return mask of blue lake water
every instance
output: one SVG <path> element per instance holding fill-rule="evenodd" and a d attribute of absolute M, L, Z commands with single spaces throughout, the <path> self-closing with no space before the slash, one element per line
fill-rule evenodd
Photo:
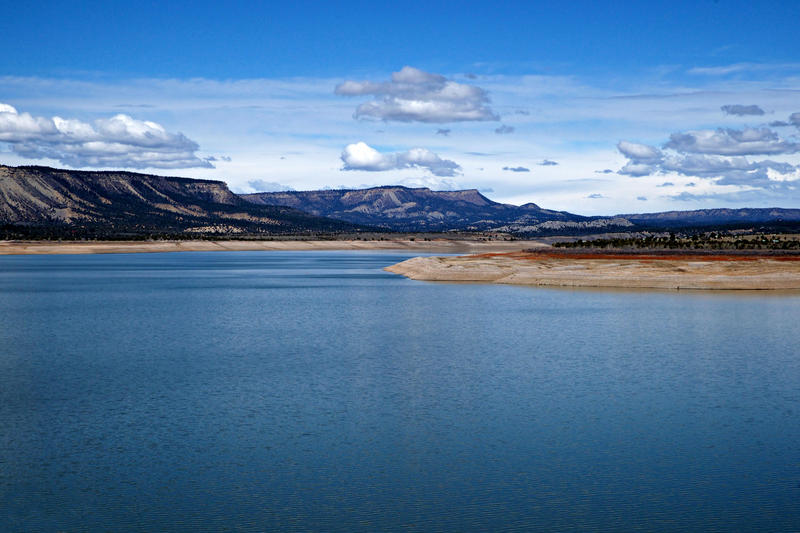
<path fill-rule="evenodd" d="M 437 284 L 412 281 L 380 270 L 409 254 L 350 252 L 221 252 L 209 253 L 0 257 L 0 531 L 264 531 L 465 531 L 596 530 L 619 531 L 787 531 L 800 529 L 800 299 L 797 294 L 563 290 L 470 284 Z"/>

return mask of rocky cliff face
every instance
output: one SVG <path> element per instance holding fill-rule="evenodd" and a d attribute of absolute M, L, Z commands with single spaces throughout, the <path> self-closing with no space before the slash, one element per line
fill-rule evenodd
<path fill-rule="evenodd" d="M 242 195 L 245 200 L 260 205 L 276 205 L 293 207 L 317 215 L 335 218 L 359 224 L 371 225 L 398 231 L 488 230 L 517 226 L 531 226 L 548 221 L 582 221 L 588 218 L 568 213 L 543 209 L 532 203 L 518 206 L 495 202 L 485 197 L 476 190 L 448 191 L 433 191 L 427 188 L 411 188 L 396 186 L 387 186 L 360 190 L 338 190 L 273 192 Z"/>
<path fill-rule="evenodd" d="M 338 221 L 322 219 L 284 207 L 257 206 L 245 201 L 230 191 L 224 182 L 111 171 L 93 172 L 62 170 L 43 167 L 16 167 L 0 166 L 0 224 L 28 228 L 47 228 L 103 236 L 144 233 L 289 233 L 309 231 L 339 231 L 352 229 L 352 225 Z"/>

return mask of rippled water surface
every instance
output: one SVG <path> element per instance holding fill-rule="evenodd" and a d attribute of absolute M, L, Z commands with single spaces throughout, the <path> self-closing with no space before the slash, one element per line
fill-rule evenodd
<path fill-rule="evenodd" d="M 358 252 L 221 252 L 211 253 L 0 257 L 0 531 L 181 530 L 467 531 L 502 530 L 788 531 L 800 529 L 800 300 L 796 294 L 576 291 L 502 286 L 413 282 L 380 270 L 408 255 Z"/>

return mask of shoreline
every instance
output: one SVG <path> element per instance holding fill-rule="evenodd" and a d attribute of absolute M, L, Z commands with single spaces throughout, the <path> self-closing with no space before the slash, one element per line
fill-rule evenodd
<path fill-rule="evenodd" d="M 800 256 L 735 255 L 731 254 L 691 255 L 686 254 L 625 256 L 611 254 L 573 255 L 548 252 L 493 253 L 453 257 L 416 257 L 385 268 L 384 270 L 421 281 L 469 282 L 558 287 L 573 287 L 696 290 L 800 290 Z"/>
<path fill-rule="evenodd" d="M 154 253 L 201 251 L 290 251 L 380 250 L 411 251 L 438 253 L 486 253 L 519 251 L 526 248 L 547 247 L 543 243 L 536 241 L 469 240 L 465 239 L 436 239 L 426 240 L 393 239 L 389 240 L 285 240 L 263 241 L 212 241 L 196 240 L 168 241 L 0 241 L 0 255 L 50 255 L 75 254 Z"/>

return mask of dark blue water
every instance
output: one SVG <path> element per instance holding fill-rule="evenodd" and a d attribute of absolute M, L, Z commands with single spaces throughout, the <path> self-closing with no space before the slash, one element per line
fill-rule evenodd
<path fill-rule="evenodd" d="M 220 252 L 214 253 L 0 257 L 0 531 L 180 530 L 459 531 L 501 530 L 787 531 L 800 529 L 800 298 L 796 295 L 588 291 L 413 282 L 380 269 L 406 257 L 402 254 L 342 252 Z"/>

